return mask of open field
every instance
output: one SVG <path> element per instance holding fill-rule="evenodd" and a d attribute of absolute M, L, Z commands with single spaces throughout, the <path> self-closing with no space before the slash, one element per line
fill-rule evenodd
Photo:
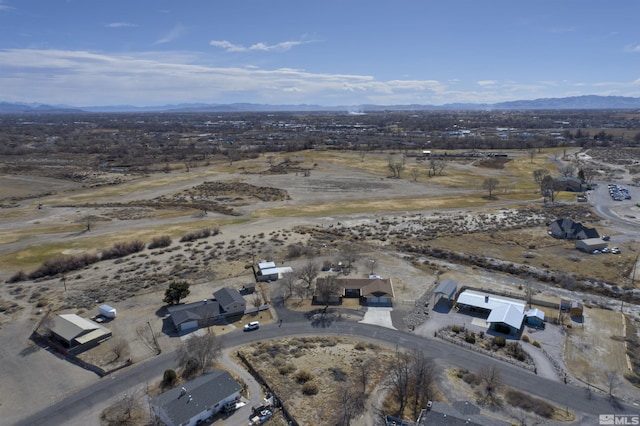
<path fill-rule="evenodd" d="M 429 291 L 437 276 L 455 270 L 462 286 L 469 282 L 517 290 L 516 274 L 508 274 L 495 285 L 480 266 L 455 265 L 455 259 L 426 256 L 427 263 L 416 262 L 421 253 L 397 253 L 406 243 L 444 252 L 462 252 L 477 259 L 485 257 L 543 270 L 628 287 L 634 282 L 629 279 L 639 248 L 631 231 L 620 245 L 623 254 L 594 256 L 575 251 L 571 242 L 555 240 L 546 234 L 546 223 L 564 214 L 615 236 L 623 233 L 600 219 L 589 206 L 566 202 L 554 207 L 544 207 L 531 177 L 532 169 L 554 166 L 549 150 L 531 160 L 524 151 L 510 152 L 509 160 L 500 165 L 469 161 L 451 161 L 440 176 L 426 177 L 426 165 L 416 164 L 424 173 L 412 180 L 408 167 L 400 178 L 389 178 L 388 153 L 367 153 L 363 160 L 357 152 L 307 151 L 299 155 L 274 155 L 276 164 L 289 156 L 296 161 L 295 168 L 309 170 L 309 176 L 293 170 L 275 175 L 265 157 L 180 170 L 128 177 L 124 183 L 89 188 L 61 181 L 50 188 L 50 182 L 39 178 L 16 188 L 15 197 L 23 197 L 2 210 L 0 221 L 0 278 L 6 281 L 20 271 L 29 273 L 54 256 L 101 252 L 116 243 L 139 240 L 147 244 L 155 237 L 167 235 L 173 239 L 170 247 L 143 251 L 117 260 L 105 260 L 68 274 L 3 284 L 0 290 L 0 324 L 7 339 L 14 339 L 6 353 L 18 366 L 30 331 L 46 310 L 92 314 L 99 303 L 115 304 L 128 326 L 113 331 L 130 340 L 129 352 L 135 359 L 152 356 L 134 332 L 149 321 L 159 324 L 158 311 L 166 284 L 175 277 L 192 282 L 192 293 L 187 301 L 199 300 L 225 284 L 237 288 L 252 278 L 247 266 L 255 259 L 269 258 L 301 268 L 307 258 L 287 258 L 289 245 L 302 244 L 317 259 L 338 260 L 341 241 L 356 241 L 363 257 L 376 259 L 379 274 L 392 277 L 397 287 L 397 300 L 416 300 Z M 617 353 L 614 369 L 623 369 L 617 340 L 609 338 L 573 346 L 573 336 L 581 331 L 573 328 L 565 356 L 578 367 L 584 361 L 575 354 L 583 351 L 585 359 L 606 361 L 609 347 Z M 585 328 L 602 320 L 611 325 L 611 336 L 619 336 L 622 318 L 613 311 L 588 310 Z M 201 192 L 203 183 L 243 184 L 252 191 Z M 92 379 L 83 374 L 74 375 L 75 366 L 61 367 L 59 372 L 68 376 L 65 392 Z M 206 228 L 219 228 L 221 233 L 202 240 L 179 242 L 184 233 Z M 6 376 L 2 378 L 0 417 L 8 410 L 13 397 L 4 395 L 17 379 Z M 503 182 L 494 199 L 487 199 L 482 180 L 492 176 Z M 202 201 L 233 210 L 233 214 L 202 209 Z M 257 196 L 267 188 L 280 191 L 281 198 L 262 199 Z M 551 293 L 562 285 L 537 283 Z M 358 275 L 367 273 L 367 261 L 358 263 Z M 49 392 L 53 382 L 41 384 L 34 376 L 33 382 Z M 171 347 L 176 341 L 163 335 L 161 344 Z M 50 355 L 41 352 L 30 359 L 44 361 Z M 411 309 L 400 304 L 395 309 L 405 315 Z M 109 347 L 99 357 L 108 363 Z M 87 230 L 87 217 L 91 216 L 91 230 Z M 4 185 L 11 188 L 11 178 Z"/>

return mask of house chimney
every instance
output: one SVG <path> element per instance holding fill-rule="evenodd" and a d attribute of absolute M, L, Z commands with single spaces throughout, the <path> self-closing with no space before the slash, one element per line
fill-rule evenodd
<path fill-rule="evenodd" d="M 489 301 L 489 296 L 487 295 L 485 295 L 485 303 L 488 303 Z"/>

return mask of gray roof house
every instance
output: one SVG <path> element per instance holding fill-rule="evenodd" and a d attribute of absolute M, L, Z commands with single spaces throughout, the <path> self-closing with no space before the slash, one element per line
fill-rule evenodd
<path fill-rule="evenodd" d="M 168 312 L 176 330 L 181 332 L 195 328 L 209 326 L 221 319 L 220 304 L 216 301 L 210 300 L 206 300 L 185 304 L 168 306 Z"/>
<path fill-rule="evenodd" d="M 152 408 L 157 417 L 168 426 L 193 426 L 217 413 L 228 403 L 237 400 L 240 396 L 241 387 L 238 383 L 226 370 L 213 370 L 185 383 L 180 387 L 174 388 L 155 397 L 151 401 Z"/>
<path fill-rule="evenodd" d="M 549 234 L 556 238 L 567 239 L 576 239 L 580 240 L 600 237 L 595 228 L 590 228 L 583 225 L 570 219 L 557 219 L 549 225 Z"/>
<path fill-rule="evenodd" d="M 103 326 L 93 321 L 81 317 L 75 314 L 62 314 L 54 317 L 49 328 L 49 330 L 53 337 L 71 352 L 77 353 L 85 350 L 97 345 L 112 336 L 112 332 Z"/>
<path fill-rule="evenodd" d="M 245 300 L 238 290 L 226 287 L 214 292 L 214 296 L 220 307 L 221 313 L 226 316 L 243 315 L 246 308 L 246 302 Z"/>

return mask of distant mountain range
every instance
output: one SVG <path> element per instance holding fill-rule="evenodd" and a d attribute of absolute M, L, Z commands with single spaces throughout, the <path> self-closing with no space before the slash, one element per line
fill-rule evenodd
<path fill-rule="evenodd" d="M 14 103 L 0 102 L 0 113 L 47 113 L 126 112 L 304 112 L 321 111 L 359 113 L 381 111 L 432 111 L 455 110 L 573 110 L 586 109 L 590 110 L 605 109 L 640 109 L 640 98 L 631 97 L 586 95 L 581 96 L 558 98 L 544 98 L 532 100 L 520 100 L 490 104 L 456 103 L 441 105 L 381 105 L 327 106 L 302 104 L 298 105 L 278 105 L 243 103 L 223 104 L 190 103 L 158 106 L 141 107 L 126 105 L 81 107 L 65 105 L 52 105 L 32 103 Z"/>

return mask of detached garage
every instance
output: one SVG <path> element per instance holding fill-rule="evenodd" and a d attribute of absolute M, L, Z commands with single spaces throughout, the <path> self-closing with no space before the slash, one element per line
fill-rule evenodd
<path fill-rule="evenodd" d="M 577 240 L 575 244 L 576 249 L 578 249 L 591 254 L 594 250 L 601 250 L 607 247 L 608 244 L 600 238 L 588 238 L 590 239 Z"/>

